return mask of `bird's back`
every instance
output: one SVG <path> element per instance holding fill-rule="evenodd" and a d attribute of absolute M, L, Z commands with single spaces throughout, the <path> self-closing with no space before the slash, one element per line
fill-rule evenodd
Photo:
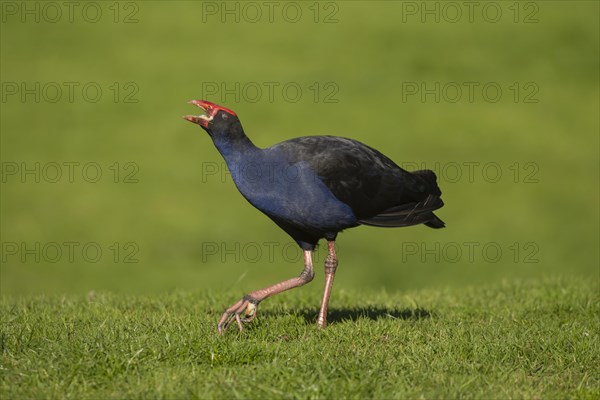
<path fill-rule="evenodd" d="M 444 205 L 440 198 L 441 192 L 436 182 L 436 175 L 431 171 L 416 171 L 412 173 L 404 170 L 380 152 L 356 140 L 333 136 L 309 136 L 289 140 L 271 147 L 268 151 L 281 152 L 290 164 L 306 163 L 337 199 L 346 204 L 351 208 L 359 222 L 367 225 L 386 226 L 406 226 L 433 221 L 430 227 L 443 227 L 443 223 L 430 212 Z"/>

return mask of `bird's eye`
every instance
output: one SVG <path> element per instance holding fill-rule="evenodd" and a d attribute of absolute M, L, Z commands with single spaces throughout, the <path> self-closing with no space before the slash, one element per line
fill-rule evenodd
<path fill-rule="evenodd" d="M 223 120 L 227 120 L 229 116 L 227 115 L 229 114 L 223 113 L 222 114 L 222 118 Z"/>

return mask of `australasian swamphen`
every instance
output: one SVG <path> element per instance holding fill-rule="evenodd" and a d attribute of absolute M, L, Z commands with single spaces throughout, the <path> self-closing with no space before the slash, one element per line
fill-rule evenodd
<path fill-rule="evenodd" d="M 385 227 L 400 227 L 421 224 L 434 228 L 443 228 L 445 223 L 432 212 L 443 206 L 440 190 L 436 182 L 436 175 L 430 170 L 407 172 L 377 150 L 355 140 L 333 136 L 310 136 L 291 139 L 264 149 L 256 147 L 246 135 L 235 112 L 229 109 L 204 100 L 194 100 L 189 102 L 203 109 L 204 115 L 183 117 L 188 121 L 198 124 L 208 133 L 227 164 L 237 188 L 250 203 L 265 214 L 294 239 L 304 251 L 304 269 L 299 276 L 247 294 L 224 312 L 218 323 L 218 333 L 223 333 L 235 319 L 240 330 L 244 329 L 241 321 L 248 322 L 255 318 L 258 305 L 262 300 L 286 290 L 304 285 L 312 280 L 314 276 L 312 254 L 319 240 L 325 238 L 328 242 L 328 254 L 325 261 L 325 286 L 317 323 L 319 327 L 326 327 L 327 309 L 338 261 L 335 250 L 335 240 L 338 233 L 345 229 L 361 225 Z"/>

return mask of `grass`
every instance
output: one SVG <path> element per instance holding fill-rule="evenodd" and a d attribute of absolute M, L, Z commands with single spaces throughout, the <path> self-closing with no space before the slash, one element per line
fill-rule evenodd
<path fill-rule="evenodd" d="M 570 398 L 593 399 L 600 395 L 599 303 L 598 286 L 585 281 L 549 279 L 541 281 L 515 281 L 464 290 L 423 291 L 402 293 L 335 291 L 328 329 L 316 329 L 315 321 L 318 287 L 297 290 L 261 303 L 257 319 L 241 334 L 234 330 L 219 338 L 214 328 L 220 309 L 234 299 L 208 292 L 176 292 L 158 297 L 132 296 L 92 293 L 86 296 L 30 298 L 18 301 L 4 298 L 1 304 L 2 318 L 0 337 L 2 398 L 75 398 L 79 399 L 118 398 L 483 398 Z"/>

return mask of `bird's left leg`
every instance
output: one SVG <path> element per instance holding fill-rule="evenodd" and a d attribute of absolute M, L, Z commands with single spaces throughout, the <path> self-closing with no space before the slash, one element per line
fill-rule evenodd
<path fill-rule="evenodd" d="M 220 319 L 218 325 L 218 331 L 221 335 L 235 320 L 241 332 L 243 329 L 242 322 L 250 322 L 255 318 L 258 304 L 263 300 L 269 297 L 290 289 L 303 285 L 311 281 L 314 276 L 312 257 L 312 250 L 304 250 L 304 269 L 298 277 L 292 278 L 268 287 L 250 293 L 246 295 L 232 306 L 226 310 Z"/>
<path fill-rule="evenodd" d="M 338 261 L 335 250 L 335 240 L 328 240 L 328 254 L 325 260 L 324 266 L 325 270 L 325 286 L 321 306 L 317 320 L 317 324 L 321 329 L 327 326 L 327 314 L 328 304 L 331 293 L 335 272 L 338 265 Z"/>

